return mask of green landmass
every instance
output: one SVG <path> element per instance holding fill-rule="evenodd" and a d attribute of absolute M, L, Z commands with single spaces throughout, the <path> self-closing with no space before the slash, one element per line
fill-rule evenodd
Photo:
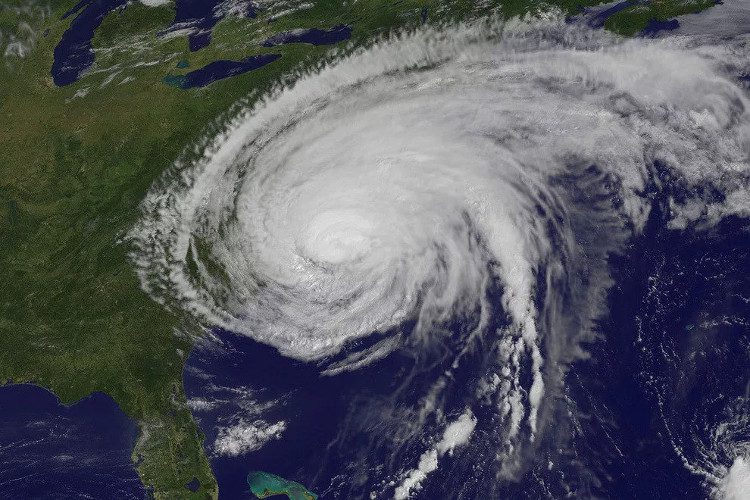
<path fill-rule="evenodd" d="M 97 62 L 77 83 L 61 88 L 54 87 L 50 74 L 54 49 L 72 19 L 60 19 L 77 1 L 0 0 L 0 118 L 0 291 L 0 381 L 33 382 L 53 390 L 65 404 L 76 401 L 97 390 L 109 394 L 142 428 L 134 453 L 138 473 L 156 498 L 214 498 L 219 490 L 201 445 L 203 438 L 191 416 L 182 385 L 183 363 L 192 346 L 191 336 L 179 333 L 190 327 L 150 300 L 142 291 L 126 257 L 127 249 L 118 242 L 138 217 L 138 205 L 154 180 L 189 146 L 211 131 L 211 127 L 241 98 L 255 99 L 276 82 L 292 78 L 297 71 L 333 57 L 331 48 L 297 44 L 265 49 L 258 43 L 271 34 L 295 28 L 327 28 L 348 23 L 354 27 L 352 44 L 340 44 L 344 52 L 397 29 L 422 24 L 422 8 L 427 7 L 429 24 L 485 15 L 500 7 L 505 17 L 557 5 L 572 14 L 582 5 L 598 4 L 600 0 L 499 0 L 490 3 L 467 0 L 319 0 L 312 6 L 269 23 L 264 12 L 255 19 L 226 18 L 215 27 L 211 46 L 191 54 L 184 36 L 158 39 L 156 35 L 173 21 L 173 6 L 146 7 L 137 2 L 107 16 L 93 39 Z M 261 69 L 186 91 L 162 82 L 166 75 L 179 75 L 218 59 L 237 59 L 268 52 L 280 52 L 283 58 Z M 670 16 L 708 7 L 707 1 L 655 0 L 643 8 L 624 10 L 606 25 L 611 29 L 632 34 L 651 17 Z M 184 488 L 195 477 L 202 485 L 196 493 Z"/>
<path fill-rule="evenodd" d="M 247 481 L 251 491 L 257 498 L 264 499 L 272 496 L 285 495 L 291 500 L 317 500 L 318 495 L 309 491 L 302 485 L 296 482 L 287 480 L 279 476 L 270 473 L 259 471 L 255 471 L 248 474 Z"/>
<path fill-rule="evenodd" d="M 643 30 L 651 20 L 666 21 L 671 19 L 678 15 L 699 12 L 716 4 L 716 0 L 654 0 L 629 7 L 611 16 L 605 23 L 606 28 L 628 36 L 633 35 Z"/>

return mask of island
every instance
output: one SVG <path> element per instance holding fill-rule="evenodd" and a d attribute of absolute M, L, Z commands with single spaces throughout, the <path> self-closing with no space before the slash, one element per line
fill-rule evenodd
<path fill-rule="evenodd" d="M 296 482 L 287 480 L 279 476 L 270 473 L 259 471 L 253 471 L 248 474 L 247 481 L 251 491 L 257 498 L 263 499 L 277 495 L 285 495 L 291 500 L 317 500 L 318 495 L 309 491 L 302 485 Z"/>

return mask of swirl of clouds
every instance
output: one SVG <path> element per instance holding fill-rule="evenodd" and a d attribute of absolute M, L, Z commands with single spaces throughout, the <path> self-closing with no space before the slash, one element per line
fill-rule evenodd
<path fill-rule="evenodd" d="M 395 350 L 418 352 L 444 342 L 451 318 L 477 318 L 463 340 L 467 352 L 481 344 L 493 358 L 475 391 L 476 404 L 495 407 L 503 428 L 504 444 L 498 455 L 501 475 L 513 476 L 550 417 L 544 403 L 562 388 L 566 363 L 585 355 L 579 343 L 594 336 L 592 322 L 604 312 L 604 294 L 611 283 L 605 259 L 641 230 L 649 214 L 648 190 L 662 187 L 665 171 L 684 195 L 671 200 L 671 225 L 710 224 L 731 213 L 750 213 L 747 176 L 750 145 L 750 101 L 728 68 L 747 63 L 749 53 L 706 44 L 688 37 L 665 40 L 625 40 L 564 21 L 559 14 L 504 22 L 470 24 L 439 30 L 427 28 L 377 43 L 322 68 L 300 75 L 293 86 L 281 87 L 241 113 L 180 161 L 155 184 L 143 204 L 142 218 L 129 234 L 133 260 L 143 286 L 155 300 L 209 328 L 220 327 L 275 347 L 285 356 L 317 363 L 330 375 L 365 366 Z M 441 454 L 470 440 L 476 417 L 468 408 L 461 421 L 468 432 L 424 457 L 426 472 L 433 471 Z M 424 474 L 411 472 L 399 491 L 405 497 Z M 379 340 L 358 348 L 357 341 L 374 335 Z M 432 400 L 446 383 L 436 380 Z M 719 190 L 723 196 L 708 198 L 705 193 Z M 457 353 L 452 369 L 460 366 L 461 352 Z"/>

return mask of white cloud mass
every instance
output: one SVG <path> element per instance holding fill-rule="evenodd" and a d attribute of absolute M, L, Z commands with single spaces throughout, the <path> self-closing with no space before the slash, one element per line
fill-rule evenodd
<path fill-rule="evenodd" d="M 280 439 L 286 428 L 286 424 L 283 420 L 272 424 L 260 419 L 249 422 L 241 419 L 231 426 L 220 428 L 213 447 L 215 453 L 219 455 L 236 456 L 256 451 L 272 440 Z"/>

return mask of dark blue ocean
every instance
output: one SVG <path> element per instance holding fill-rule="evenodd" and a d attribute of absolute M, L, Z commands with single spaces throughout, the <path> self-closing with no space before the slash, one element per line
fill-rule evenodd
<path fill-rule="evenodd" d="M 138 428 L 135 422 L 129 419 L 109 396 L 98 391 L 70 406 L 61 405 L 57 397 L 45 389 L 29 384 L 11 384 L 0 387 L 0 497 L 11 499 L 51 499 L 94 498 L 141 499 L 146 497 L 146 491 L 137 474 L 131 456 L 138 434 Z"/>
<path fill-rule="evenodd" d="M 747 393 L 750 360 L 750 220 L 730 217 L 713 227 L 667 230 L 667 202 L 656 200 L 648 224 L 623 253 L 609 257 L 616 285 L 609 291 L 609 314 L 600 321 L 601 339 L 585 347 L 592 357 L 573 364 L 566 379 L 566 395 L 578 415 L 568 427 L 545 434 L 532 464 L 519 480 L 499 486 L 504 498 L 564 497 L 573 477 L 577 478 L 578 494 L 610 498 L 703 499 L 708 493 L 702 477 L 685 468 L 678 453 L 693 459 L 700 453 L 696 443 L 711 441 L 711 433 L 725 420 L 727 407 Z M 397 352 L 367 368 L 331 377 L 321 377 L 317 366 L 286 359 L 272 349 L 227 331 L 216 331 L 219 347 L 215 342 L 196 347 L 188 359 L 184 378 L 187 397 L 216 403 L 195 411 L 223 498 L 248 497 L 244 478 L 251 469 L 267 471 L 300 482 L 325 498 L 353 498 L 367 495 L 366 483 L 381 470 L 416 461 L 424 448 L 399 449 L 395 457 L 384 435 L 399 433 L 398 405 L 409 406 L 445 368 L 440 356 L 431 357 L 431 366 Z M 257 450 L 231 457 L 217 453 L 214 446 L 219 429 L 248 409 L 240 402 L 250 393 L 254 404 L 275 401 L 252 418 L 287 422 L 286 431 Z M 470 447 L 441 460 L 441 467 L 426 479 L 418 498 L 479 498 L 491 477 L 474 462 Z M 454 382 L 453 399 L 445 407 L 459 412 L 465 402 L 461 390 L 481 370 L 482 359 L 473 359 L 476 370 L 468 369 Z M 482 433 L 482 421 L 492 417 L 478 413 L 477 433 Z M 718 457 L 729 466 L 732 456 Z M 462 325 L 454 324 L 460 338 Z M 392 392 L 400 401 L 393 406 Z"/>

